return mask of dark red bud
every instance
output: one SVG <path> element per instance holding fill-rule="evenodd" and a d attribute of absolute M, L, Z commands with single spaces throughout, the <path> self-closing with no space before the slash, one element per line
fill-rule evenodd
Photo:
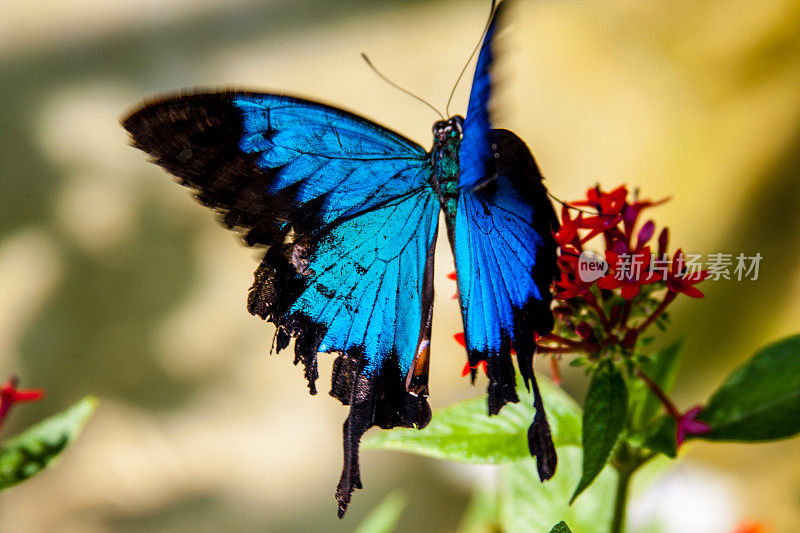
<path fill-rule="evenodd" d="M 622 308 L 618 305 L 614 304 L 610 311 L 609 318 L 610 326 L 612 327 L 616 325 L 620 317 Z"/>
<path fill-rule="evenodd" d="M 660 233 L 658 239 L 658 257 L 661 258 L 665 257 L 667 252 L 669 237 L 669 230 L 665 226 Z"/>
<path fill-rule="evenodd" d="M 635 346 L 638 336 L 638 330 L 629 330 L 626 334 L 622 342 L 622 346 L 627 349 L 631 349 Z"/>
<path fill-rule="evenodd" d="M 637 250 L 643 247 L 645 243 L 651 239 L 654 233 L 655 225 L 653 221 L 649 220 L 640 230 L 638 234 L 637 243 L 636 248 Z"/>
<path fill-rule="evenodd" d="M 585 341 L 590 341 L 595 340 L 594 332 L 592 328 L 589 324 L 585 322 L 581 322 L 576 326 L 575 331 L 580 338 Z"/>

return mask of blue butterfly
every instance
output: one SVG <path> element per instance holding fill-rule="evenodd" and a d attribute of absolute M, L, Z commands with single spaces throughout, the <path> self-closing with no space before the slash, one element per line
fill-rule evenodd
<path fill-rule="evenodd" d="M 423 427 L 431 420 L 427 388 L 432 317 L 434 248 L 441 209 L 455 258 L 469 364 L 487 363 L 489 414 L 497 414 L 506 402 L 518 402 L 511 351 L 516 350 L 519 370 L 527 386 L 533 388 L 536 413 L 527 438 L 542 481 L 555 474 L 556 454 L 533 371 L 534 333 L 547 334 L 553 327 L 550 286 L 556 271 L 556 247 L 551 233 L 558 224 L 537 166 L 526 144 L 511 131 L 492 128 L 488 108 L 492 86 L 493 41 L 501 9 L 497 8 L 491 18 L 481 46 L 465 119 L 457 115 L 433 124 L 434 143 L 430 152 L 399 134 L 341 109 L 289 96 L 237 91 L 183 94 L 149 101 L 122 122 L 135 144 L 192 190 L 200 202 L 218 212 L 226 227 L 243 232 L 246 244 L 268 246 L 249 292 L 248 311 L 277 325 L 275 344 L 279 352 L 294 338 L 295 364 L 302 361 L 311 394 L 316 394 L 317 353 L 335 353 L 331 394 L 351 409 L 344 425 L 344 466 L 336 494 L 342 518 L 355 488 L 361 488 L 358 457 L 359 440 L 369 427 Z"/>

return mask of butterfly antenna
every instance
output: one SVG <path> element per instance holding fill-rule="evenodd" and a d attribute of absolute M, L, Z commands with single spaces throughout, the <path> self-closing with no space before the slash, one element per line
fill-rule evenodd
<path fill-rule="evenodd" d="M 424 104 L 435 112 L 444 120 L 444 115 L 434 106 L 422 98 L 412 93 L 391 80 L 379 71 L 374 65 L 365 53 L 361 52 L 361 56 L 367 64 L 379 77 L 392 86 L 406 94 L 414 98 Z"/>
<path fill-rule="evenodd" d="M 488 30 L 490 24 L 494 13 L 497 2 L 497 0 L 492 0 L 489 17 L 485 26 L 477 43 L 467 61 L 460 72 L 449 96 L 446 106 L 446 113 L 449 117 L 449 107 L 456 89 L 467 69 L 472 60 L 479 49 L 483 41 L 485 35 Z"/>
<path fill-rule="evenodd" d="M 560 199 L 554 195 L 549 191 L 547 191 L 547 195 L 553 200 L 562 205 L 570 209 L 583 213 L 597 216 L 601 213 L 586 210 L 576 207 Z"/>

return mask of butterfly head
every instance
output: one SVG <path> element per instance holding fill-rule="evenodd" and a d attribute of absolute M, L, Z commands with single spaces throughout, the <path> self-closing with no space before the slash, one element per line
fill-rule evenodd
<path fill-rule="evenodd" d="M 464 119 L 459 115 L 454 115 L 448 119 L 435 122 L 433 126 L 433 132 L 436 143 L 442 143 L 455 138 L 460 138 L 463 132 L 462 128 Z"/>

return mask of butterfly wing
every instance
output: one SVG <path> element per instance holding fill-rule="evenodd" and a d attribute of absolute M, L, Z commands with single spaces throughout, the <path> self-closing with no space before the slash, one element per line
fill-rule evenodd
<path fill-rule="evenodd" d="M 550 286 L 556 272 L 556 245 L 551 233 L 557 226 L 557 219 L 547 196 L 538 167 L 524 142 L 510 131 L 491 128 L 488 108 L 491 91 L 492 42 L 500 9 L 498 8 L 490 24 L 480 52 L 459 154 L 460 188 L 454 234 L 454 247 L 467 350 L 471 366 L 486 360 L 489 380 L 488 401 L 490 414 L 496 414 L 505 403 L 518 401 L 511 350 L 516 350 L 519 369 L 527 386 L 533 387 L 536 414 L 529 431 L 529 449 L 536 457 L 540 477 L 547 480 L 555 473 L 556 455 L 532 366 L 535 351 L 534 332 L 549 334 L 553 326 Z"/>
<path fill-rule="evenodd" d="M 463 134 L 459 152 L 459 188 L 464 189 L 470 189 L 483 179 L 488 161 L 493 156 L 489 139 L 489 133 L 492 127 L 489 106 L 492 89 L 492 76 L 491 67 L 494 57 L 492 44 L 499 23 L 502 19 L 505 5 L 501 3 L 494 11 L 484 37 L 477 62 L 470 94 L 467 111 L 463 126 Z"/>
<path fill-rule="evenodd" d="M 359 488 L 358 443 L 368 427 L 423 427 L 431 417 L 425 394 L 409 394 L 405 383 L 413 378 L 416 392 L 425 392 L 426 376 L 419 353 L 427 354 L 432 300 L 432 255 L 438 220 L 438 199 L 429 184 L 432 169 L 423 149 L 400 135 L 344 111 L 287 96 L 228 92 L 177 96 L 147 104 L 123 122 L 135 144 L 194 191 L 202 203 L 217 210 L 228 227 L 243 231 L 247 243 L 270 246 L 255 274 L 248 300 L 249 311 L 279 326 L 275 342 L 279 352 L 295 337 L 295 363 L 303 362 L 311 393 L 316 393 L 317 352 L 336 352 L 331 394 L 351 409 L 344 427 L 344 466 L 337 494 L 341 517 L 355 488 Z"/>

